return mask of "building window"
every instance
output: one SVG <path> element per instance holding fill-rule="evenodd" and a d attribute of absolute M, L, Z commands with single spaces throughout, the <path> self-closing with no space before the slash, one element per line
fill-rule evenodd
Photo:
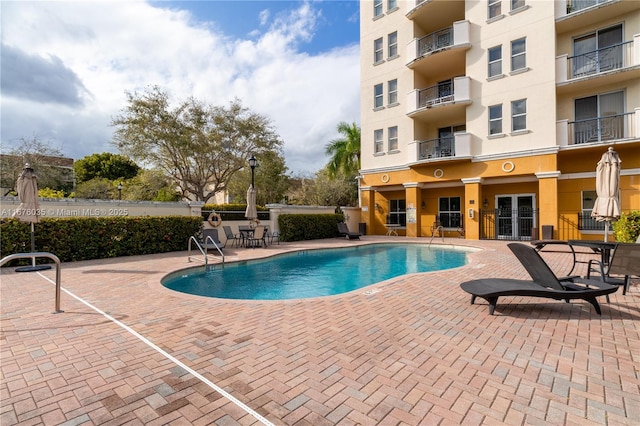
<path fill-rule="evenodd" d="M 397 32 L 393 32 L 388 35 L 388 57 L 391 58 L 398 56 L 398 47 Z"/>
<path fill-rule="evenodd" d="M 493 135 L 502 133 L 502 104 L 491 106 L 489 108 L 489 134 Z"/>
<path fill-rule="evenodd" d="M 390 105 L 394 105 L 398 103 L 398 86 L 397 79 L 393 79 L 395 80 L 390 80 L 388 83 L 388 104 Z"/>
<path fill-rule="evenodd" d="M 381 38 L 374 40 L 374 64 L 379 63 L 383 61 L 383 40 L 384 39 Z"/>
<path fill-rule="evenodd" d="M 387 219 L 387 223 L 392 224 L 396 224 L 402 226 L 406 226 L 406 199 L 399 199 L 395 200 L 391 199 L 393 200 L 389 200 L 389 214 Z"/>
<path fill-rule="evenodd" d="M 620 139 L 627 137 L 629 132 L 628 126 L 625 122 L 625 91 L 619 91 L 603 94 L 590 96 L 583 98 L 579 98 L 574 101 L 574 108 L 575 120 L 573 123 L 573 143 L 577 144 Z"/>
<path fill-rule="evenodd" d="M 398 7 L 397 2 L 397 0 L 388 0 L 388 9 L 389 11 L 397 8 Z"/>
<path fill-rule="evenodd" d="M 373 4 L 374 10 L 374 18 L 378 17 L 383 15 L 383 0 L 374 0 Z"/>
<path fill-rule="evenodd" d="M 388 127 L 388 149 L 389 151 L 393 151 L 398 150 L 398 126 Z"/>
<path fill-rule="evenodd" d="M 515 40 L 511 42 L 511 71 L 523 69 L 526 67 L 526 42 L 525 38 L 520 38 L 522 39 Z"/>
<path fill-rule="evenodd" d="M 511 0 L 511 9 L 512 11 L 520 8 L 525 6 L 525 0 Z"/>
<path fill-rule="evenodd" d="M 383 131 L 382 129 L 378 129 L 374 131 L 374 153 L 379 153 L 383 152 Z"/>
<path fill-rule="evenodd" d="M 488 52 L 488 73 L 489 77 L 493 77 L 502 74 L 502 45 L 490 48 Z"/>
<path fill-rule="evenodd" d="M 595 190 L 586 190 L 582 192 L 582 210 L 581 214 L 579 218 L 579 224 L 578 228 L 582 230 L 604 230 L 604 222 L 598 222 L 590 216 L 594 207 L 597 194 Z"/>
<path fill-rule="evenodd" d="M 500 15 L 501 15 L 501 0 L 488 0 L 488 17 L 489 19 L 494 18 Z"/>
<path fill-rule="evenodd" d="M 514 132 L 524 130 L 526 129 L 526 99 L 522 99 L 511 102 L 512 126 L 512 131 Z"/>
<path fill-rule="evenodd" d="M 461 197 L 441 197 L 439 200 L 439 220 L 443 228 L 457 228 L 461 227 Z"/>
<path fill-rule="evenodd" d="M 623 41 L 623 29 L 621 24 L 615 26 L 599 30 L 593 33 L 576 38 L 573 43 L 573 51 L 574 55 L 572 58 L 573 77 L 580 77 L 621 68 L 624 64 Z"/>
<path fill-rule="evenodd" d="M 383 84 L 381 83 L 374 86 L 374 108 L 379 108 L 383 107 Z"/>

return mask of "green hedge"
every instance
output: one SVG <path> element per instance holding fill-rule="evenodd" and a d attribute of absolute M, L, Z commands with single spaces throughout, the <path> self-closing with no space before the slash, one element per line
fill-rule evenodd
<path fill-rule="evenodd" d="M 163 217 L 115 217 L 93 218 L 46 218 L 35 224 L 35 251 L 54 253 L 63 262 L 177 251 L 187 250 L 189 237 L 200 232 L 203 224 L 200 216 L 193 217 L 177 216 L 167 216 Z M 2 257 L 15 253 L 31 252 L 30 225 L 13 219 L 2 219 L 0 223 L 0 245 Z"/>
<path fill-rule="evenodd" d="M 281 214 L 278 218 L 278 224 L 280 232 L 280 240 L 285 241 L 298 241 L 339 237 L 337 226 L 338 223 L 344 220 L 344 214 Z"/>

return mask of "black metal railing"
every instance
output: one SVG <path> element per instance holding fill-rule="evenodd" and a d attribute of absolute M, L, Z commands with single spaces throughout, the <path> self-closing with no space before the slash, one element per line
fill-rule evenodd
<path fill-rule="evenodd" d="M 435 51 L 452 46 L 453 44 L 453 27 L 442 29 L 424 36 L 418 40 L 417 50 L 418 48 L 417 57 L 423 56 Z"/>
<path fill-rule="evenodd" d="M 633 56 L 633 41 L 628 41 L 582 54 L 573 56 L 567 58 L 570 78 L 578 78 L 614 70 L 630 66 Z"/>
<path fill-rule="evenodd" d="M 582 212 L 577 215 L 578 220 L 577 225 L 578 230 L 588 230 L 588 231 L 592 230 L 603 231 L 605 227 L 604 221 L 598 221 L 594 218 L 592 218 L 590 212 Z"/>
<path fill-rule="evenodd" d="M 421 160 L 435 158 L 451 157 L 455 155 L 455 138 L 453 136 L 449 137 L 435 139 L 422 141 L 419 142 L 419 159 Z"/>
<path fill-rule="evenodd" d="M 570 144 L 579 144 L 603 141 L 616 140 L 631 137 L 634 127 L 633 123 L 635 115 L 635 111 L 627 113 L 574 121 L 568 123 L 569 129 L 569 134 L 572 139 Z"/>
<path fill-rule="evenodd" d="M 441 104 L 454 101 L 454 87 L 453 80 L 449 80 L 436 84 L 436 85 L 419 90 L 418 94 L 418 103 L 417 108 L 426 108 Z"/>
<path fill-rule="evenodd" d="M 519 209 L 506 209 L 484 210 L 480 210 L 480 239 L 499 240 L 510 240 L 519 241 L 537 239 L 540 231 L 537 228 L 539 213 L 538 209 L 524 208 Z"/>

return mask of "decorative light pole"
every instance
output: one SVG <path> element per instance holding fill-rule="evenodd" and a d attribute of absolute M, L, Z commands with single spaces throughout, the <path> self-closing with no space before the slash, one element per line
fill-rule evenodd
<path fill-rule="evenodd" d="M 121 196 L 122 190 L 123 187 L 122 182 L 119 182 L 117 187 L 118 191 L 118 199 L 121 200 Z"/>
<path fill-rule="evenodd" d="M 248 161 L 251 169 L 251 183 L 252 189 L 254 186 L 254 172 L 257 162 L 253 154 L 252 154 Z"/>

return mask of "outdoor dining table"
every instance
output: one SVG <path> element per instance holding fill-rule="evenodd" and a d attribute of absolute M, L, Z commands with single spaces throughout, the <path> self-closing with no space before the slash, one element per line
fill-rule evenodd
<path fill-rule="evenodd" d="M 568 244 L 573 247 L 586 247 L 591 249 L 595 253 L 600 254 L 602 264 L 606 266 L 609 262 L 611 255 L 611 251 L 615 249 L 617 243 L 613 242 L 609 242 L 593 240 L 568 240 Z"/>
<path fill-rule="evenodd" d="M 248 241 L 252 240 L 255 232 L 255 228 L 251 228 L 250 226 L 242 225 L 239 226 L 239 231 L 242 237 L 241 246 L 246 247 L 247 241 Z M 268 225 L 264 225 L 265 231 L 264 231 L 267 236 L 269 232 L 269 228 Z M 267 240 L 265 237 L 265 244 Z"/>

